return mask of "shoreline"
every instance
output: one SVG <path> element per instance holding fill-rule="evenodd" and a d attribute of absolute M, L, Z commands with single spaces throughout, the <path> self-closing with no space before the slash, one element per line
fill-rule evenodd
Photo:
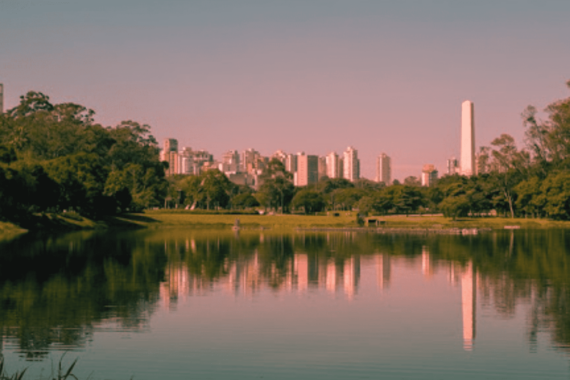
<path fill-rule="evenodd" d="M 570 228 L 570 222 L 541 219 L 512 218 L 493 217 L 452 219 L 441 216 L 400 215 L 380 216 L 373 216 L 366 218 L 381 221 L 381 226 L 357 226 L 354 213 L 349 212 L 337 217 L 322 215 L 271 215 L 195 213 L 188 213 L 178 210 L 153 210 L 138 214 L 126 214 L 95 221 L 73 214 L 43 214 L 28 218 L 22 227 L 10 222 L 0 222 L 0 240 L 9 240 L 29 232 L 62 233 L 82 230 L 137 229 L 149 229 L 185 227 L 199 229 L 217 228 L 224 229 L 233 229 L 236 219 L 240 220 L 240 230 L 257 230 L 278 229 L 296 231 L 332 231 L 373 232 L 383 234 L 396 233 L 474 235 L 480 232 L 509 229 L 563 229 Z"/>

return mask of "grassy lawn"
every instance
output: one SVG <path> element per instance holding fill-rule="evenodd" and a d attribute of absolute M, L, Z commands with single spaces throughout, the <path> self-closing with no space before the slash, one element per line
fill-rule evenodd
<path fill-rule="evenodd" d="M 355 216 L 344 213 L 339 217 L 325 216 L 281 215 L 225 215 L 207 214 L 203 215 L 180 212 L 157 211 L 148 211 L 143 214 L 128 215 L 123 218 L 117 218 L 120 220 L 130 221 L 145 227 L 179 226 L 208 227 L 229 227 L 233 225 L 238 218 L 242 227 L 246 229 L 263 227 L 268 228 L 286 228 L 290 229 L 298 227 L 356 227 Z"/>
<path fill-rule="evenodd" d="M 341 212 L 338 217 L 322 215 L 249 215 L 203 214 L 191 213 L 180 210 L 153 210 L 140 214 L 129 214 L 111 218 L 100 222 L 96 222 L 79 216 L 69 215 L 45 215 L 38 218 L 38 226 L 34 229 L 38 230 L 59 231 L 67 231 L 84 229 L 115 228 L 149 228 L 188 227 L 210 229 L 215 228 L 229 229 L 239 218 L 242 229 L 257 229 L 261 228 L 287 230 L 292 230 L 298 228 L 314 229 L 329 228 L 357 228 L 355 212 Z M 515 219 L 495 217 L 483 218 L 461 218 L 455 221 L 441 216 L 422 216 L 416 215 L 404 216 L 374 216 L 368 217 L 384 221 L 380 228 L 407 229 L 438 229 L 461 228 L 481 228 L 502 229 L 506 226 L 519 226 L 524 229 L 570 228 L 570 222 L 560 222 L 543 219 Z M 11 223 L 0 222 L 0 240 L 7 240 L 27 231 Z"/>
<path fill-rule="evenodd" d="M 11 223 L 4 222 L 0 222 L 0 241 L 10 239 L 20 234 L 27 232 L 26 230 L 19 227 Z"/>
<path fill-rule="evenodd" d="M 186 226 L 210 228 L 214 227 L 223 228 L 232 226 L 237 218 L 241 224 L 244 229 L 261 227 L 268 228 L 282 228 L 286 229 L 301 228 L 352 228 L 357 227 L 354 213 L 346 212 L 341 212 L 339 217 L 316 215 L 237 215 L 195 214 L 182 211 L 171 211 L 157 210 L 155 211 L 148 211 L 143 214 L 131 214 L 117 219 L 126 222 L 135 223 L 142 227 L 153 228 L 172 226 Z M 542 219 L 515 219 L 495 217 L 487 218 L 462 218 L 455 221 L 441 216 L 374 216 L 368 217 L 385 221 L 384 228 L 433 228 L 437 229 L 452 228 L 483 228 L 502 229 L 506 226 L 519 226 L 523 228 L 570 228 L 570 222 L 559 222 Z"/>

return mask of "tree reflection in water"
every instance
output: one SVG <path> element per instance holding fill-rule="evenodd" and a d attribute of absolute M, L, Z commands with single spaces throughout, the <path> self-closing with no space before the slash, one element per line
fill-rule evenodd
<path fill-rule="evenodd" d="M 113 233 L 84 232 L 57 237 L 26 237 L 0 245 L 0 326 L 4 339 L 17 344 L 21 353 L 30 360 L 40 360 L 52 349 L 70 349 L 82 347 L 93 338 L 93 334 L 111 323 L 115 330 L 144 331 L 154 311 L 160 306 L 175 310 L 179 297 L 222 291 L 253 298 L 259 291 L 286 292 L 304 292 L 319 289 L 350 299 L 358 295 L 362 265 L 374 265 L 377 288 L 385 292 L 393 279 L 392 260 L 398 257 L 421 261 L 422 274 L 428 277 L 438 271 L 446 271 L 452 283 L 461 285 L 464 347 L 469 351 L 476 338 L 475 304 L 494 308 L 503 318 L 512 318 L 521 303 L 532 305 L 528 331 L 530 346 L 536 345 L 538 332 L 546 331 L 552 335 L 553 346 L 566 350 L 570 347 L 570 294 L 569 290 L 570 264 L 567 247 L 568 233 L 564 231 L 522 231 L 496 232 L 474 236 L 458 236 L 382 235 L 352 232 L 334 233 L 293 233 L 242 231 L 237 235 L 227 231 L 149 230 L 133 232 Z"/>

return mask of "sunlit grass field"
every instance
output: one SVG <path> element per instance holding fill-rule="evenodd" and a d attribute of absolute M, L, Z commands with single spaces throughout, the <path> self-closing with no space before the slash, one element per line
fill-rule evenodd
<path fill-rule="evenodd" d="M 545 219 L 504 218 L 500 217 L 462 218 L 455 220 L 438 215 L 412 215 L 370 216 L 365 219 L 377 219 L 383 223 L 379 226 L 374 225 L 361 227 L 356 223 L 356 214 L 352 212 L 340 212 L 339 216 L 325 215 L 256 215 L 202 214 L 193 213 L 182 210 L 150 210 L 140 214 L 127 214 L 112 218 L 105 221 L 96 222 L 80 216 L 73 218 L 67 215 L 53 215 L 49 218 L 54 222 L 49 230 L 62 230 L 121 228 L 162 228 L 185 227 L 212 229 L 230 229 L 235 223 L 236 219 L 240 219 L 240 227 L 245 230 L 264 229 L 292 230 L 297 229 L 331 229 L 354 228 L 373 229 L 377 228 L 394 229 L 439 229 L 462 228 L 478 228 L 503 229 L 507 226 L 518 226 L 523 229 L 570 228 L 570 222 L 556 221 Z M 0 222 L 0 240 L 11 239 L 27 231 L 14 224 L 6 222 Z"/>
<path fill-rule="evenodd" d="M 359 227 L 356 221 L 356 216 L 354 212 L 340 212 L 338 217 L 326 215 L 246 215 L 201 214 L 187 213 L 182 211 L 154 210 L 139 214 L 131 214 L 122 219 L 148 228 L 167 226 L 188 226 L 210 228 L 216 227 L 220 228 L 233 226 L 236 219 L 240 220 L 241 227 L 245 229 L 252 228 L 281 228 L 285 229 L 304 228 L 354 228 Z M 570 228 L 570 222 L 560 222 L 543 219 L 516 219 L 497 217 L 471 218 L 461 218 L 455 221 L 442 216 L 397 215 L 395 216 L 371 216 L 366 219 L 377 219 L 384 222 L 379 228 L 410 228 L 433 229 L 464 228 L 481 228 L 502 229 L 506 226 L 519 226 L 524 229 L 531 228 Z"/>
<path fill-rule="evenodd" d="M 0 240 L 2 240 L 9 239 L 18 235 L 25 232 L 27 231 L 11 223 L 4 222 L 0 222 Z"/>

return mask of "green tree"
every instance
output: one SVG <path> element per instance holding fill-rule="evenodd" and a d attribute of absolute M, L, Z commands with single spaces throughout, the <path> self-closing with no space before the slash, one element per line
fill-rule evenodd
<path fill-rule="evenodd" d="M 286 171 L 282 162 L 275 158 L 273 158 L 269 163 L 262 177 L 262 184 L 259 191 L 263 196 L 257 199 L 261 199 L 264 201 L 263 205 L 267 208 L 277 209 L 280 208 L 282 213 L 283 212 L 287 211 L 295 193 L 295 189 L 292 180 L 292 174 Z"/>
<path fill-rule="evenodd" d="M 226 208 L 228 205 L 235 186 L 225 175 L 225 174 L 216 169 L 206 171 L 199 176 L 190 176 L 180 185 L 186 196 L 186 204 L 190 205 L 191 209 L 202 208 L 209 209 L 213 207 L 218 208 Z"/>
<path fill-rule="evenodd" d="M 244 193 L 236 195 L 231 199 L 231 204 L 232 208 L 243 209 L 258 207 L 260 204 L 256 198 L 250 193 Z"/>
<path fill-rule="evenodd" d="M 403 184 L 407 186 L 415 186 L 417 187 L 421 186 L 421 182 L 420 181 L 417 177 L 413 176 L 409 176 L 405 178 Z"/>
<path fill-rule="evenodd" d="M 325 206 L 325 201 L 320 193 L 312 190 L 308 190 L 304 189 L 297 192 L 293 199 L 291 203 L 292 207 L 298 209 L 303 207 L 305 214 L 310 214 L 322 211 Z"/>
<path fill-rule="evenodd" d="M 542 192 L 546 199 L 546 203 L 543 210 L 552 218 L 562 220 L 566 220 L 570 219 L 570 172 L 566 171 L 562 171 L 557 173 L 553 173 L 546 178 L 541 187 Z"/>

